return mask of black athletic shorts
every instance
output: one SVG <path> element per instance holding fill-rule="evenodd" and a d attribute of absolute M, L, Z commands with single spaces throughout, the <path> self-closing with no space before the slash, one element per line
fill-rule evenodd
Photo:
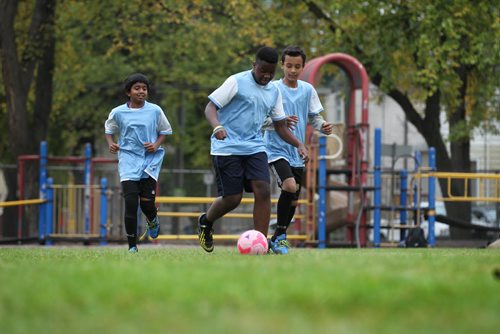
<path fill-rule="evenodd" d="M 299 186 L 298 189 L 300 189 L 302 182 L 304 170 L 304 167 L 294 167 L 290 166 L 289 162 L 284 159 L 279 159 L 279 160 L 269 163 L 269 167 L 270 167 L 274 175 L 276 176 L 279 187 L 281 188 L 284 181 L 285 180 L 292 177 L 295 179 L 297 185 Z"/>
<path fill-rule="evenodd" d="M 129 194 L 135 194 L 138 196 L 152 200 L 155 200 L 156 194 L 157 182 L 151 177 L 143 178 L 139 181 L 135 181 L 129 180 L 121 182 L 123 195 L 124 197 Z"/>
<path fill-rule="evenodd" d="M 243 191 L 252 192 L 252 189 L 249 181 L 258 180 L 264 181 L 270 183 L 270 177 L 267 159 L 267 154 L 264 152 L 260 152 L 252 155 L 238 155 L 222 156 L 212 155 L 212 161 L 215 172 L 217 187 L 219 196 L 225 196 L 243 193 Z"/>

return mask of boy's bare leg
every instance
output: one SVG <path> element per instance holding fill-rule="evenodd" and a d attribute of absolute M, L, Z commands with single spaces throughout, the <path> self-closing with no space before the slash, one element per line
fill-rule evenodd
<path fill-rule="evenodd" d="M 212 204 L 207 211 L 206 216 L 207 220 L 211 222 L 215 222 L 215 221 L 234 209 L 238 206 L 242 198 L 242 193 L 238 194 L 222 197 L 218 197 Z"/>
<path fill-rule="evenodd" d="M 269 183 L 264 181 L 255 180 L 251 181 L 255 199 L 253 214 L 254 222 L 255 229 L 261 232 L 266 236 L 268 232 L 271 209 L 270 191 L 270 187 Z"/>

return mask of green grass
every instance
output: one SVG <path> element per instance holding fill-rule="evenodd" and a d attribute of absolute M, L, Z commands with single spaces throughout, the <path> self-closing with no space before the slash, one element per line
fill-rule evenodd
<path fill-rule="evenodd" d="M 141 247 L 139 254 L 129 255 L 125 246 L 117 247 L 0 247 L 0 333 L 11 333 L 174 333 L 497 333 L 500 326 L 500 280 L 494 278 L 493 271 L 500 267 L 500 250 L 488 249 L 293 249 L 289 256 L 240 256 L 235 248 L 217 247 L 212 255 L 193 247 Z"/>

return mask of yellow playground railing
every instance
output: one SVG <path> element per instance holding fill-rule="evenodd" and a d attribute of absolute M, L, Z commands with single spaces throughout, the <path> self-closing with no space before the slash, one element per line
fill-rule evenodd
<path fill-rule="evenodd" d="M 158 204 L 168 204 L 195 205 L 210 204 L 217 198 L 213 197 L 178 197 L 160 196 L 155 199 Z M 196 218 L 200 215 L 200 211 L 194 211 L 190 212 L 181 210 L 175 211 L 169 211 L 159 210 L 158 216 L 163 217 L 181 217 Z M 157 240 L 196 240 L 198 235 L 188 235 L 177 234 L 175 235 L 159 235 Z M 224 216 L 226 218 L 231 218 L 252 219 L 254 214 L 248 213 L 229 213 Z M 214 239 L 223 240 L 233 240 L 238 239 L 239 235 L 227 234 L 223 234 L 219 235 L 214 235 Z M 287 239 L 294 240 L 299 240 L 304 241 L 308 240 L 307 234 L 290 234 Z M 240 203 L 246 205 L 255 203 L 253 198 L 243 198 Z M 294 219 L 305 219 L 307 215 L 301 214 L 296 214 Z M 304 199 L 298 200 L 298 206 L 309 203 Z M 272 199 L 272 204 L 277 203 L 277 199 Z M 276 218 L 276 214 L 271 214 L 271 218 Z"/>
<path fill-rule="evenodd" d="M 413 175 L 417 180 L 425 178 L 433 177 L 439 180 L 444 180 L 446 183 L 446 193 L 442 193 L 442 197 L 436 198 L 437 200 L 455 202 L 500 202 L 500 174 L 486 173 L 443 172 L 420 172 Z M 463 194 L 459 194 L 453 193 L 453 183 L 457 184 L 456 181 L 462 184 Z"/>
<path fill-rule="evenodd" d="M 0 207 L 18 206 L 29 205 L 34 205 L 41 204 L 46 202 L 46 200 L 42 199 L 30 199 L 26 200 L 20 200 L 10 201 L 0 202 Z"/>

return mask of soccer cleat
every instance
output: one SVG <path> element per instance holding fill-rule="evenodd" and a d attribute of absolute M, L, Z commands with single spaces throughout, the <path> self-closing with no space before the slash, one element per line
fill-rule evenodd
<path fill-rule="evenodd" d="M 207 252 L 212 252 L 214 248 L 213 243 L 213 229 L 201 224 L 201 220 L 204 215 L 207 215 L 204 213 L 198 217 L 198 237 L 200 246 Z"/>
<path fill-rule="evenodd" d="M 151 222 L 147 221 L 147 227 L 149 235 L 151 238 L 155 239 L 157 238 L 159 234 L 160 226 L 157 215 Z"/>
<path fill-rule="evenodd" d="M 133 246 L 129 248 L 128 252 L 132 254 L 138 253 L 138 248 L 135 246 Z"/>
<path fill-rule="evenodd" d="M 270 240 L 268 240 L 268 247 L 267 254 L 270 255 L 274 254 L 274 253 L 271 246 L 272 241 Z"/>
<path fill-rule="evenodd" d="M 287 239 L 286 238 L 286 234 L 282 234 L 277 237 L 276 237 L 275 241 L 270 240 L 269 246 L 272 253 L 276 254 L 280 254 L 284 255 L 288 254 L 289 249 L 290 245 Z"/>

